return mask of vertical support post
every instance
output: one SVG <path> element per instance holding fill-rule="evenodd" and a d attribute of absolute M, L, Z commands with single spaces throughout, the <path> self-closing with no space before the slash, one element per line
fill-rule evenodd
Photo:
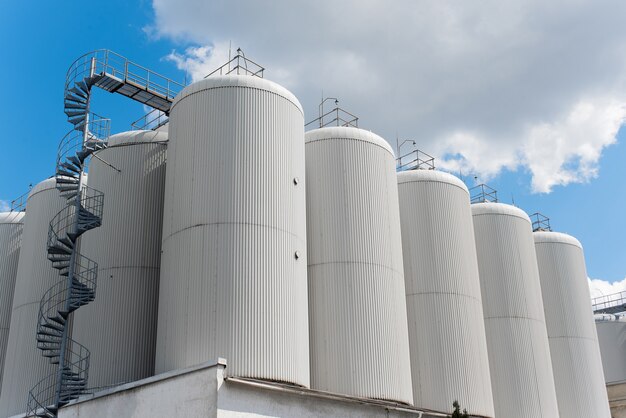
<path fill-rule="evenodd" d="M 96 57 L 95 56 L 91 58 L 90 62 L 89 77 L 91 78 L 95 75 L 97 63 Z"/>

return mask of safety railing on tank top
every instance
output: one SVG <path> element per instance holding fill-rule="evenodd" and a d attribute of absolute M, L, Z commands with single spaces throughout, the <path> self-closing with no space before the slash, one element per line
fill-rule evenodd
<path fill-rule="evenodd" d="M 470 195 L 471 203 L 487 203 L 489 202 L 494 203 L 498 203 L 497 191 L 489 186 L 485 184 L 480 184 L 469 189 Z"/>
<path fill-rule="evenodd" d="M 263 79 L 265 68 L 253 61 L 245 57 L 245 53 L 239 47 L 235 56 L 226 63 L 204 77 L 205 79 L 211 76 L 218 75 L 227 75 L 231 74 L 255 76 Z"/>
<path fill-rule="evenodd" d="M 137 120 L 131 123 L 131 130 L 155 130 L 165 125 L 169 121 L 169 117 L 165 113 L 158 109 L 153 109 Z"/>
<path fill-rule="evenodd" d="M 434 170 L 435 168 L 434 157 L 418 149 L 412 151 L 401 156 L 396 159 L 396 171 L 419 170 L 417 169 L 426 170 Z"/>
<path fill-rule="evenodd" d="M 26 204 L 30 190 L 25 193 L 14 199 L 10 202 L 9 211 L 12 212 L 21 212 L 26 210 Z"/>
<path fill-rule="evenodd" d="M 542 231 L 552 231 L 550 224 L 550 219 L 546 216 L 538 212 L 531 214 L 530 218 L 532 222 L 532 226 L 533 232 Z"/>

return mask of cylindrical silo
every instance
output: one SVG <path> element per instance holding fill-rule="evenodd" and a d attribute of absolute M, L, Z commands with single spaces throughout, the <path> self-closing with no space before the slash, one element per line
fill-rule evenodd
<path fill-rule="evenodd" d="M 615 318 L 608 315 L 603 318 L 596 319 L 595 323 L 603 368 L 605 383 L 608 385 L 626 382 L 626 317 Z M 613 320 L 608 320 L 609 316 Z"/>
<path fill-rule="evenodd" d="M 50 373 L 56 370 L 56 366 L 49 363 L 48 359 L 43 357 L 35 338 L 40 301 L 44 293 L 62 278 L 47 257 L 47 240 L 50 221 L 67 203 L 66 199 L 61 197 L 55 181 L 52 177 L 36 185 L 29 194 L 26 207 L 27 215 L 25 219 L 12 308 L 11 321 L 4 368 L 2 392 L 0 398 L 0 416 L 5 417 L 25 412 L 29 390 Z"/>
<path fill-rule="evenodd" d="M 89 386 L 100 387 L 122 382 L 134 381 L 153 375 L 156 336 L 163 202 L 167 133 L 151 131 L 132 131 L 111 136 L 107 148 L 97 151 L 91 161 L 89 173 L 91 187 L 104 193 L 105 205 L 102 225 L 82 238 L 80 252 L 98 262 L 97 292 L 95 301 L 83 307 L 74 314 L 73 337 L 90 350 Z"/>
<path fill-rule="evenodd" d="M 4 212 L 0 214 L 0 393 L 2 386 L 2 375 L 3 371 L 9 332 L 14 291 L 20 250 L 23 225 L 24 212 Z"/>
<path fill-rule="evenodd" d="M 592 312 L 588 280 L 582 246 L 574 237 L 561 233 L 546 231 L 534 232 L 534 238 L 548 335 L 559 410 L 562 417 L 575 418 L 611 418 L 596 330 Z"/>
<path fill-rule="evenodd" d="M 541 288 L 530 219 L 523 211 L 513 206 L 497 203 L 480 203 L 472 205 L 472 210 L 477 252 L 494 403 L 496 417 L 517 418 L 554 418 L 559 416 L 541 293 Z"/>
<path fill-rule="evenodd" d="M 387 142 L 379 136 L 364 130 L 348 127 L 319 128 L 306 133 L 307 220 L 310 334 L 311 344 L 311 388 L 362 397 L 392 400 L 412 404 L 412 393 L 398 197 L 394 154 Z"/>
<path fill-rule="evenodd" d="M 304 386 L 309 386 L 309 367 L 306 250 L 306 221 L 303 111 L 296 97 L 286 89 L 272 82 L 253 76 L 228 75 L 210 77 L 186 87 L 174 101 L 170 115 L 168 157 L 165 192 L 156 360 L 156 373 L 192 365 L 222 357 L 227 359 L 230 375 L 289 382 Z"/>
<path fill-rule="evenodd" d="M 414 170 L 398 173 L 398 183 L 407 310 L 408 316 L 414 403 L 418 407 L 451 413 L 453 409 L 452 404 L 456 400 L 473 415 L 493 417 L 494 411 L 477 260 L 468 189 L 462 181 L 447 173 L 431 170 Z"/>

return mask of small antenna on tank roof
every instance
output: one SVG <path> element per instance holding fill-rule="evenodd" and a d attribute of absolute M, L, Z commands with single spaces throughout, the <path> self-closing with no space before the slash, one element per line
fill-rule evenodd
<path fill-rule="evenodd" d="M 231 56 L 232 46 L 232 40 L 229 40 L 229 49 L 228 66 L 228 70 L 230 71 Z"/>
<path fill-rule="evenodd" d="M 399 138 L 397 130 L 396 133 L 396 154 L 399 155 Z"/>

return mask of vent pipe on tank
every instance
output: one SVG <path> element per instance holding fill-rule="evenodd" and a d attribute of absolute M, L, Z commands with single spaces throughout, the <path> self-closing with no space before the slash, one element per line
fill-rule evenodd
<path fill-rule="evenodd" d="M 358 128 L 358 116 L 346 111 L 338 106 L 339 102 L 338 98 L 332 97 L 327 97 L 322 99 L 318 107 L 318 117 L 305 124 L 305 130 L 307 127 L 316 128 L 320 128 L 333 126 L 342 127 L 351 127 Z M 333 100 L 336 107 L 326 112 L 324 110 L 324 103 L 330 100 Z"/>

